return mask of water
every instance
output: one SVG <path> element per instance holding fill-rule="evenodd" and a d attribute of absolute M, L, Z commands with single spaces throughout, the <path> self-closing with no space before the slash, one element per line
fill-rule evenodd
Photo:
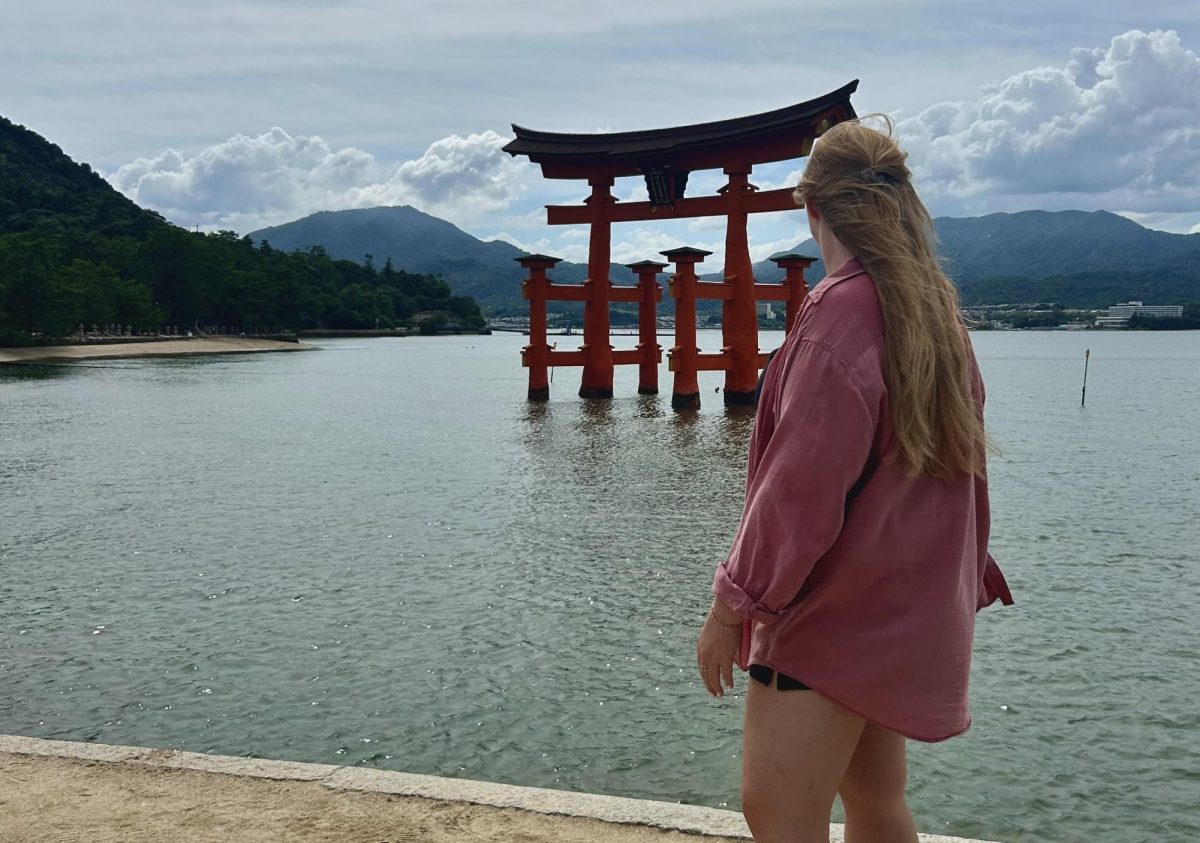
<path fill-rule="evenodd" d="M 702 374 L 703 412 L 679 417 L 664 396 L 637 397 L 635 367 L 622 368 L 613 401 L 579 402 L 577 370 L 558 370 L 549 405 L 527 404 L 517 336 L 322 341 L 314 353 L 132 361 L 0 370 L 0 732 L 357 765 L 737 808 L 741 693 L 709 700 L 693 673 L 695 635 L 709 600 L 709 582 L 739 516 L 750 416 L 720 407 L 717 374 Z M 1019 603 L 981 613 L 972 686 L 973 730 L 945 744 L 911 746 L 911 802 L 922 830 L 1008 841 L 1180 841 L 1200 839 L 1200 674 L 1194 608 L 1200 601 L 1200 377 L 1200 336 L 1194 333 L 979 333 L 974 338 L 989 390 L 989 425 L 1003 452 L 992 460 L 995 548 Z M 1086 411 L 1078 407 L 1084 347 L 1093 349 Z"/>

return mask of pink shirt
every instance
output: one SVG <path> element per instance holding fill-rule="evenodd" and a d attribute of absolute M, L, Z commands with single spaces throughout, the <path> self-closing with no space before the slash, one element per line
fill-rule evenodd
<path fill-rule="evenodd" d="M 998 599 L 1012 603 L 1005 579 L 987 551 L 990 521 L 986 479 L 965 474 L 948 481 L 907 475 L 895 457 L 884 371 L 884 328 L 874 284 L 854 258 L 822 281 L 808 296 L 797 321 L 766 372 L 750 448 L 745 508 L 728 557 L 717 569 L 713 592 L 746 617 L 739 667 L 760 663 L 793 677 L 867 720 L 916 740 L 938 742 L 970 727 L 967 692 L 975 612 Z M 983 385 L 972 354 L 971 375 L 976 398 L 982 409 Z"/>

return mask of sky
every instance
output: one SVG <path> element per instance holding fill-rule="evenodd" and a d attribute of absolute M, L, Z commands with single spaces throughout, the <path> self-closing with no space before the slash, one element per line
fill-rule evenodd
<path fill-rule="evenodd" d="M 752 114 L 802 102 L 860 78 L 856 110 L 889 114 L 932 214 L 966 216 L 1031 209 L 1111 210 L 1163 231 L 1200 231 L 1200 1 L 1012 0 L 1003 4 L 970 0 L 814 0 L 514 2 L 374 0 L 206 0 L 205 4 L 138 0 L 112 4 L 83 0 L 0 0 L 0 115 L 29 127 L 96 169 L 129 197 L 186 227 L 247 232 L 323 210 L 406 204 L 448 220 L 474 235 L 577 261 L 586 259 L 587 227 L 546 225 L 544 205 L 576 203 L 588 193 L 581 182 L 542 179 L 538 167 L 500 152 L 514 123 L 552 131 L 597 132 L 674 126 Z M 683 244 L 710 249 L 709 272 L 722 261 L 723 218 L 615 225 L 612 258 L 631 263 Z M 802 212 L 753 216 L 750 233 L 755 260 L 807 238 Z M 757 167 L 750 181 L 764 189 L 794 184 L 804 164 L 800 160 Z M 711 193 L 725 182 L 719 171 L 693 174 L 687 194 Z M 644 198 L 644 185 L 622 178 L 613 191 L 624 202 Z"/>

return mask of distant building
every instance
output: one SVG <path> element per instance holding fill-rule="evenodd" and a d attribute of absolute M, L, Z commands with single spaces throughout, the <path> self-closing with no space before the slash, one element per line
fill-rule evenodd
<path fill-rule="evenodd" d="M 1097 327 L 1125 327 L 1132 316 L 1155 318 L 1180 318 L 1183 314 L 1183 307 L 1179 305 L 1145 305 L 1140 301 L 1132 301 L 1108 307 L 1108 315 L 1100 317 L 1096 320 Z"/>
<path fill-rule="evenodd" d="M 1162 305 L 1145 305 L 1140 301 L 1133 301 L 1108 307 L 1108 316 L 1129 318 L 1134 315 L 1159 318 L 1157 317 L 1177 318 L 1182 317 L 1183 309 L 1181 305 L 1166 306 Z"/>
<path fill-rule="evenodd" d="M 759 301 L 757 304 L 757 311 L 759 316 L 767 320 L 775 320 L 777 317 L 776 313 L 770 301 Z"/>

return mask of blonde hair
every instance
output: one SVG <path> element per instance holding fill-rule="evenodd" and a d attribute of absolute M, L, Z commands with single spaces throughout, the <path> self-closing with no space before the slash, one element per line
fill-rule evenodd
<path fill-rule="evenodd" d="M 910 474 L 948 478 L 962 472 L 983 473 L 986 449 L 982 412 L 972 395 L 970 341 L 959 316 L 957 290 L 940 268 L 935 253 L 936 238 L 928 211 L 915 190 L 904 153 L 891 136 L 892 122 L 886 118 L 886 134 L 855 121 L 843 122 L 829 129 L 814 147 L 795 196 L 798 203 L 812 206 L 820 213 L 832 234 L 857 258 L 874 283 L 882 312 L 885 334 L 885 374 L 899 459 Z"/>

